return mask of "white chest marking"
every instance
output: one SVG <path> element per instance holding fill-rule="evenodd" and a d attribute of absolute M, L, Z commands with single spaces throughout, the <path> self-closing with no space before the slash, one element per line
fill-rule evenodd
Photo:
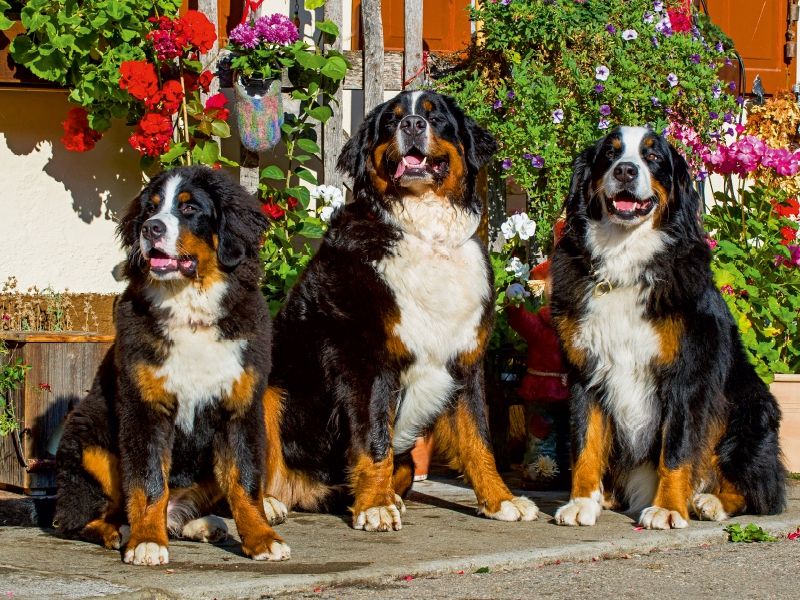
<path fill-rule="evenodd" d="M 484 303 L 492 296 L 480 243 L 470 238 L 478 226 L 478 217 L 468 216 L 437 199 L 438 209 L 418 199 L 405 202 L 406 210 L 396 214 L 397 224 L 407 233 L 397 246 L 395 254 L 376 264 L 376 269 L 393 291 L 400 310 L 400 321 L 395 327 L 395 332 L 413 355 L 413 364 L 401 374 L 401 397 L 399 411 L 394 428 L 393 443 L 396 453 L 412 447 L 421 428 L 438 415 L 451 396 L 456 385 L 447 369 L 448 362 L 463 353 L 475 350 L 477 346 L 477 328 L 484 310 Z"/>
<path fill-rule="evenodd" d="M 165 325 L 165 332 L 171 344 L 167 358 L 156 372 L 156 376 L 165 378 L 165 389 L 176 396 L 178 403 L 177 426 L 187 433 L 192 432 L 196 411 L 230 393 L 233 385 L 243 375 L 242 354 L 247 344 L 246 340 L 223 340 L 215 324 L 220 317 L 220 303 L 227 285 L 223 282 L 217 282 L 204 291 L 189 284 L 176 294 L 169 294 L 166 287 L 159 287 L 154 295 L 154 304 L 171 309 Z M 194 327 L 189 323 L 200 323 Z"/>
<path fill-rule="evenodd" d="M 660 339 L 650 321 L 645 318 L 645 306 L 650 287 L 642 277 L 644 264 L 656 253 L 665 247 L 662 236 L 648 221 L 631 231 L 604 221 L 590 224 L 586 243 L 595 260 L 601 261 L 596 281 L 609 280 L 614 286 L 614 290 L 600 297 L 594 297 L 594 281 L 586 287 L 586 312 L 580 320 L 577 345 L 595 359 L 596 363 L 590 378 L 591 386 L 602 391 L 602 401 L 611 414 L 621 440 L 638 459 L 648 449 L 659 420 L 655 378 L 652 368 L 653 363 L 660 353 Z"/>

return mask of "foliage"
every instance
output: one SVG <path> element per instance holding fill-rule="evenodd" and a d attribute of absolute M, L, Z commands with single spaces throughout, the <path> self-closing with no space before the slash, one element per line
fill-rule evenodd
<path fill-rule="evenodd" d="M 305 183 L 316 187 L 318 183 L 314 174 L 306 165 L 310 160 L 322 158 L 314 127 L 318 124 L 324 124 L 333 115 L 330 105 L 348 70 L 352 67 L 340 52 L 297 41 L 281 63 L 288 68 L 292 79 L 297 84 L 291 96 L 300 103 L 298 114 L 286 114 L 281 133 L 288 168 L 284 170 L 276 165 L 269 166 L 260 173 L 259 194 L 265 203 L 264 210 L 272 219 L 272 227 L 262 249 L 266 275 L 262 289 L 269 303 L 271 313 L 275 315 L 285 299 L 286 294 L 310 260 L 315 250 L 309 241 L 321 238 L 328 227 L 319 214 L 325 208 L 318 203 L 314 210 L 309 209 L 313 193 Z M 340 31 L 331 21 L 316 22 L 317 29 L 324 33 L 328 43 L 332 43 Z M 339 203 L 332 191 L 316 188 L 316 200 L 326 201 L 329 206 Z"/>
<path fill-rule="evenodd" d="M 615 125 L 649 125 L 658 131 L 664 130 L 673 114 L 694 125 L 706 140 L 722 125 L 722 116 L 736 110 L 735 84 L 719 81 L 716 72 L 731 57 L 731 48 L 704 40 L 705 32 L 692 27 L 684 16 L 681 22 L 673 11 L 672 22 L 658 0 L 588 0 L 584 2 L 540 0 L 514 0 L 501 2 L 486 2 L 472 12 L 472 20 L 482 22 L 483 44 L 472 49 L 462 68 L 438 81 L 438 89 L 454 96 L 470 115 L 491 131 L 499 142 L 498 158 L 503 169 L 526 191 L 530 199 L 530 216 L 540 224 L 538 238 L 545 248 L 550 247 L 549 233 L 569 187 L 572 162 L 576 154 Z"/>
<path fill-rule="evenodd" d="M 146 171 L 159 156 L 164 167 L 195 162 L 209 165 L 234 164 L 220 156 L 218 144 L 212 136 L 228 137 L 227 111 L 221 98 L 203 106 L 200 100 L 200 89 L 208 90 L 212 74 L 203 71 L 199 57 L 210 50 L 216 38 L 216 28 L 198 11 L 190 11 L 180 18 L 176 17 L 180 0 L 29 0 L 22 10 L 21 20 L 28 33 L 15 37 L 10 49 L 14 61 L 27 67 L 36 75 L 70 89 L 69 101 L 77 107 L 70 110 L 65 126 L 64 142 L 68 149 L 83 152 L 91 149 L 116 118 L 138 127 L 129 142 L 140 152 L 142 169 Z"/>
<path fill-rule="evenodd" d="M 9 397 L 7 392 L 17 390 L 19 386 L 24 384 L 26 373 L 30 368 L 30 366 L 22 364 L 22 359 L 18 357 L 16 361 L 7 363 L 3 359 L 0 365 L 0 436 L 4 436 L 18 429 L 19 425 L 14 410 L 13 404 L 7 401 Z M 10 353 L 4 342 L 0 339 L 0 358 Z"/>
<path fill-rule="evenodd" d="M 751 523 L 742 528 L 739 523 L 735 523 L 723 528 L 729 535 L 731 542 L 742 542 L 746 543 L 761 542 L 773 542 L 778 541 L 770 533 Z"/>
<path fill-rule="evenodd" d="M 258 77 L 262 79 L 270 79 L 280 75 L 284 67 L 292 64 L 291 56 L 296 48 L 290 45 L 298 41 L 299 33 L 297 27 L 285 16 L 278 13 L 256 19 L 254 16 L 231 31 L 229 47 L 235 54 L 231 66 L 246 78 Z"/>

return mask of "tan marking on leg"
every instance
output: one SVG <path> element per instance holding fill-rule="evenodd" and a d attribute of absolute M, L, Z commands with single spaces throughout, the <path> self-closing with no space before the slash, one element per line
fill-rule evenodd
<path fill-rule="evenodd" d="M 460 401 L 454 415 L 442 415 L 433 429 L 437 448 L 447 457 L 452 467 L 462 472 L 466 481 L 473 487 L 479 504 L 487 515 L 500 512 L 502 503 L 514 497 L 500 477 L 497 470 L 493 454 L 480 434 L 474 418 Z"/>
<path fill-rule="evenodd" d="M 393 468 L 393 451 L 391 447 L 386 458 L 377 462 L 364 453 L 352 461 L 348 478 L 355 500 L 354 504 L 350 510 L 355 516 L 369 508 L 394 505 Z"/>
<path fill-rule="evenodd" d="M 654 327 L 660 343 L 660 352 L 655 362 L 660 366 L 667 366 L 672 364 L 677 359 L 684 330 L 684 323 L 682 319 L 678 317 L 668 317 L 654 323 Z"/>
<path fill-rule="evenodd" d="M 568 317 L 553 318 L 562 345 L 569 361 L 578 368 L 583 368 L 586 363 L 586 354 L 584 350 L 579 348 L 576 342 L 578 335 L 579 329 L 577 320 L 572 319 Z"/>
<path fill-rule="evenodd" d="M 683 465 L 675 469 L 667 469 L 662 455 L 657 471 L 658 481 L 655 498 L 653 502 L 654 506 L 679 513 L 684 520 L 689 520 L 688 504 L 692 496 L 692 468 L 688 465 Z"/>
<path fill-rule="evenodd" d="M 118 457 L 107 450 L 98 446 L 91 446 L 83 450 L 82 461 L 83 467 L 100 485 L 103 492 L 109 500 L 106 510 L 106 515 L 112 515 L 121 511 L 123 507 L 122 488 L 120 480 L 119 463 Z"/>
<path fill-rule="evenodd" d="M 120 523 L 110 521 L 104 518 L 91 521 L 85 526 L 81 536 L 83 539 L 103 545 L 107 549 L 119 549 L 121 541 L 121 536 L 119 532 Z"/>
<path fill-rule="evenodd" d="M 141 543 L 155 543 L 161 546 L 168 547 L 168 537 L 166 520 L 169 495 L 169 490 L 165 487 L 160 497 L 150 502 L 144 490 L 135 488 L 130 494 L 127 504 L 127 513 L 131 531 L 128 549 L 133 550 Z"/>
<path fill-rule="evenodd" d="M 145 402 L 159 408 L 165 413 L 170 413 L 175 407 L 177 400 L 175 395 L 165 390 L 166 377 L 160 377 L 155 374 L 158 367 L 141 363 L 136 366 L 134 371 L 135 375 L 135 382 L 139 391 L 141 399 Z"/>
<path fill-rule="evenodd" d="M 240 416 L 248 410 L 252 404 L 253 398 L 253 392 L 259 380 L 259 376 L 252 367 L 248 366 L 240 376 L 233 384 L 230 393 L 224 396 L 223 401 L 224 408 L 232 412 L 237 416 Z"/>
<path fill-rule="evenodd" d="M 594 405 L 590 408 L 585 437 L 582 450 L 575 460 L 572 471 L 572 485 L 571 498 L 587 498 L 600 491 L 602 478 L 604 473 L 608 467 L 608 462 L 611 445 L 611 430 L 607 418 L 598 406 Z"/>
<path fill-rule="evenodd" d="M 407 462 L 396 466 L 393 476 L 393 485 L 394 493 L 403 498 L 413 485 L 413 463 Z"/>

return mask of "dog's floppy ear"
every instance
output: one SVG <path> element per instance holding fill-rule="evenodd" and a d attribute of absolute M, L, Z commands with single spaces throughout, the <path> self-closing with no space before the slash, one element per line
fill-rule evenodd
<path fill-rule="evenodd" d="M 493 136 L 473 119 L 465 114 L 463 110 L 451 96 L 443 96 L 446 105 L 455 118 L 461 130 L 461 138 L 467 140 L 467 146 L 465 149 L 466 157 L 469 167 L 476 172 L 488 163 L 497 150 L 497 145 Z"/>
<path fill-rule="evenodd" d="M 568 221 L 584 216 L 579 214 L 579 210 L 583 203 L 586 196 L 587 189 L 591 176 L 591 167 L 597 154 L 597 145 L 593 145 L 582 152 L 577 156 L 573 162 L 573 173 L 569 192 L 564 205 Z"/>
<path fill-rule="evenodd" d="M 138 240 L 142 219 L 142 197 L 145 192 L 143 191 L 127 204 L 117 226 L 116 232 L 124 247 L 127 250 L 131 249 Z"/>
<path fill-rule="evenodd" d="M 367 175 L 367 162 L 370 152 L 377 136 L 377 130 L 381 115 L 387 103 L 382 103 L 374 108 L 366 117 L 364 121 L 356 132 L 347 142 L 344 146 L 337 162 L 337 170 L 350 176 L 355 181 L 363 180 Z"/>
<path fill-rule="evenodd" d="M 700 201 L 699 195 L 696 191 L 690 169 L 684 157 L 669 143 L 670 152 L 673 165 L 672 186 L 672 202 L 683 207 L 688 211 L 692 213 L 698 213 Z"/>
<path fill-rule="evenodd" d="M 260 246 L 263 234 L 269 228 L 269 223 L 255 197 L 250 194 L 221 170 L 202 168 L 203 172 L 198 182 L 209 194 L 213 200 L 218 221 L 218 241 L 217 256 L 220 263 L 230 269 L 237 267 L 248 255 L 254 255 L 256 249 Z"/>

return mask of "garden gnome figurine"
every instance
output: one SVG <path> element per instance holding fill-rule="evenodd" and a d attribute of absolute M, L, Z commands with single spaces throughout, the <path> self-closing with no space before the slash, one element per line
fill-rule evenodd
<path fill-rule="evenodd" d="M 535 313 L 526 310 L 522 304 L 516 306 L 510 303 L 506 308 L 510 327 L 522 336 L 528 345 L 527 358 L 527 371 L 517 392 L 525 401 L 525 415 L 527 426 L 526 452 L 523 462 L 522 485 L 528 489 L 569 489 L 569 391 L 565 359 L 562 354 L 557 334 L 552 324 L 549 306 L 545 305 Z M 534 294 L 541 295 L 548 287 L 550 261 L 537 266 L 532 272 L 528 286 Z M 560 233 L 558 224 L 555 229 Z"/>

